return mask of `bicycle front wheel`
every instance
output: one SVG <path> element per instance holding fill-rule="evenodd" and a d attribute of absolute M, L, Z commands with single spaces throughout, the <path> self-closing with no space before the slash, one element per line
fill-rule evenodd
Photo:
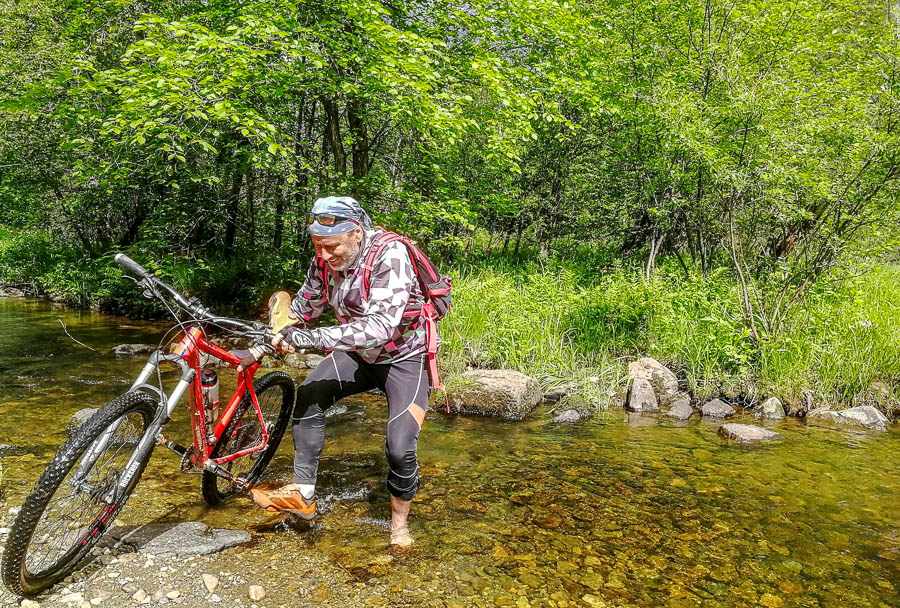
<path fill-rule="evenodd" d="M 255 384 L 255 390 L 268 435 L 268 442 L 265 448 L 229 462 L 224 467 L 234 478 L 242 481 L 246 489 L 256 484 L 274 455 L 290 420 L 294 402 L 294 380 L 284 372 L 274 371 L 263 376 Z M 222 458 L 259 444 L 262 438 L 262 431 L 257 414 L 248 393 L 245 393 L 226 428 L 211 452 L 210 458 Z M 239 490 L 237 484 L 204 470 L 201 486 L 204 500 L 214 507 Z"/>
<path fill-rule="evenodd" d="M 153 445 L 133 464 L 126 485 L 119 483 L 126 474 L 126 466 L 150 426 L 158 407 L 154 398 L 147 393 L 135 392 L 123 395 L 105 405 L 80 427 L 76 433 L 63 445 L 48 465 L 25 501 L 11 529 L 3 557 L 2 577 L 7 588 L 20 595 L 33 596 L 56 583 L 73 571 L 85 555 L 109 527 L 131 494 L 149 460 Z"/>

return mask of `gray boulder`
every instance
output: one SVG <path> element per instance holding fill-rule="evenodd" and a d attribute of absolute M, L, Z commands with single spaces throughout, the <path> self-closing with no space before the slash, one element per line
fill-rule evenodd
<path fill-rule="evenodd" d="M 308 368 L 313 369 L 317 367 L 320 363 L 324 361 L 326 357 L 316 354 L 307 354 L 305 357 L 305 363 Z"/>
<path fill-rule="evenodd" d="M 307 368 L 305 357 L 306 356 L 298 353 L 291 353 L 283 356 L 283 360 L 284 366 L 291 368 L 298 369 L 302 369 Z"/>
<path fill-rule="evenodd" d="M 678 380 L 674 373 L 652 358 L 645 357 L 628 364 L 629 377 L 633 380 L 640 379 L 648 380 L 653 387 L 659 400 L 665 404 L 670 402 L 679 396 Z"/>
<path fill-rule="evenodd" d="M 153 524 L 130 526 L 115 526 L 109 531 L 105 545 L 120 548 L 127 548 L 156 556 L 185 557 L 195 555 L 205 555 L 217 552 L 233 546 L 250 542 L 251 536 L 247 531 L 211 528 L 200 522 L 189 522 Z"/>
<path fill-rule="evenodd" d="M 721 426 L 718 431 L 719 436 L 743 444 L 751 444 L 768 441 L 781 440 L 785 438 L 780 434 L 758 426 L 733 423 L 728 423 Z"/>
<path fill-rule="evenodd" d="M 685 397 L 681 397 L 673 403 L 666 415 L 676 420 L 688 420 L 693 413 L 693 409 L 690 404 L 689 399 Z"/>
<path fill-rule="evenodd" d="M 780 419 L 784 418 L 784 408 L 780 400 L 776 397 L 769 397 L 762 405 L 759 411 L 754 414 L 754 417 L 764 419 Z"/>
<path fill-rule="evenodd" d="M 157 346 L 148 344 L 123 344 L 116 346 L 113 350 L 114 354 L 120 356 L 131 356 L 141 354 L 151 353 L 157 350 Z"/>
<path fill-rule="evenodd" d="M 585 416 L 577 410 L 571 409 L 569 410 L 564 410 L 552 418 L 554 419 L 549 422 L 556 424 L 570 424 L 574 422 L 577 422 Z"/>
<path fill-rule="evenodd" d="M 67 435 L 71 437 L 79 427 L 91 417 L 100 408 L 82 408 L 73 414 L 67 426 L 66 431 Z"/>
<path fill-rule="evenodd" d="M 706 417 L 725 418 L 735 414 L 736 410 L 731 406 L 719 399 L 713 399 L 701 407 L 701 415 Z"/>
<path fill-rule="evenodd" d="M 656 395 L 650 381 L 645 378 L 635 378 L 632 383 L 625 406 L 625 409 L 632 412 L 642 412 L 659 411 L 659 407 Z"/>
<path fill-rule="evenodd" d="M 888 419 L 882 413 L 872 406 L 860 406 L 838 411 L 828 410 L 815 410 L 807 413 L 807 421 L 813 423 L 833 424 L 840 426 L 852 426 L 881 431 L 887 430 Z"/>
<path fill-rule="evenodd" d="M 540 401 L 542 396 L 539 383 L 534 379 L 519 372 L 510 370 L 472 370 L 462 374 L 462 384 L 448 392 L 451 407 L 458 413 L 492 416 L 513 420 L 522 420 Z"/>
<path fill-rule="evenodd" d="M 0 298 L 23 298 L 25 295 L 24 291 L 16 288 L 9 287 L 7 288 L 0 288 Z"/>
<path fill-rule="evenodd" d="M 554 403 L 570 395 L 570 387 L 563 385 L 548 389 L 543 395 L 543 401 Z"/>

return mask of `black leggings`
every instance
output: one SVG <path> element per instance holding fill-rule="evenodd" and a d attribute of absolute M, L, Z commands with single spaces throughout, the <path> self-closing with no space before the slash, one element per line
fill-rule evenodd
<path fill-rule="evenodd" d="M 430 388 L 424 355 L 417 355 L 400 362 L 388 364 L 369 364 L 354 353 L 335 351 L 317 366 L 300 386 L 293 415 L 294 465 L 294 483 L 314 484 L 325 437 L 325 410 L 342 398 L 377 387 L 386 393 L 389 412 L 385 450 L 389 467 L 387 489 L 391 495 L 403 500 L 411 500 L 418 488 L 417 440 L 428 405 Z"/>

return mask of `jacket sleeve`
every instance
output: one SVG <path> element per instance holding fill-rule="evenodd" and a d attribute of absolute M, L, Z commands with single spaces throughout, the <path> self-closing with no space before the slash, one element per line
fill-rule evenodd
<path fill-rule="evenodd" d="M 363 318 L 340 325 L 316 329 L 312 331 L 317 348 L 350 351 L 374 348 L 388 343 L 400 325 L 416 281 L 415 274 L 406 246 L 399 242 L 394 242 L 389 245 L 374 263 L 370 278 L 370 291 Z"/>
<path fill-rule="evenodd" d="M 311 263 L 304 282 L 291 304 L 291 312 L 307 327 L 319 317 L 326 307 L 325 296 L 325 286 L 314 257 Z"/>

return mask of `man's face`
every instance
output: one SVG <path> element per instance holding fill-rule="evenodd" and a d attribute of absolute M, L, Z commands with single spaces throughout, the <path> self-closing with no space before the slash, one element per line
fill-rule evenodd
<path fill-rule="evenodd" d="M 358 228 L 350 232 L 339 235 L 326 237 L 316 236 L 311 237 L 317 255 L 335 271 L 344 271 L 356 257 L 359 251 L 362 238 L 362 229 Z"/>

